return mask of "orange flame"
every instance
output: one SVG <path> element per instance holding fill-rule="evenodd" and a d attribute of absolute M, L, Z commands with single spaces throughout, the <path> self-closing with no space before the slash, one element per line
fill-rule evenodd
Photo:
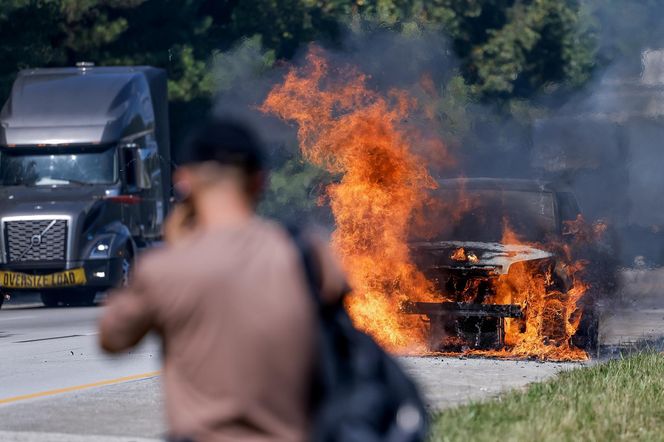
<path fill-rule="evenodd" d="M 420 316 L 403 314 L 400 309 L 402 301 L 440 301 L 444 298 L 411 261 L 407 239 L 412 225 L 427 231 L 427 220 L 422 218 L 423 208 L 430 204 L 445 210 L 446 219 L 452 223 L 459 219 L 459 213 L 470 207 L 467 200 L 455 208 L 442 202 L 429 200 L 429 190 L 436 188 L 436 183 L 429 174 L 426 162 L 416 152 L 425 149 L 452 163 L 441 141 L 428 139 L 406 125 L 418 104 L 405 91 L 392 90 L 384 96 L 369 88 L 367 77 L 351 68 L 331 69 L 319 49 L 313 48 L 307 55 L 306 67 L 290 69 L 281 84 L 273 88 L 260 109 L 296 124 L 299 143 L 304 159 L 340 177 L 338 182 L 327 187 L 326 192 L 337 225 L 331 242 L 342 259 L 354 291 L 347 299 L 347 307 L 354 322 L 361 329 L 368 332 L 387 350 L 402 353 L 426 353 L 426 330 Z M 505 326 L 505 349 L 492 351 L 474 350 L 470 352 L 486 356 L 567 360 L 585 359 L 587 354 L 569 343 L 578 326 L 581 314 L 576 305 L 588 287 L 577 278 L 584 265 L 568 259 L 565 265 L 553 268 L 522 263 L 513 265 L 509 273 L 494 280 L 495 295 L 486 302 L 501 304 L 520 304 L 526 312 L 525 320 L 507 319 Z M 477 263 L 480 259 L 472 252 L 459 248 L 453 252 L 451 259 Z M 502 243 L 520 243 L 516 235 L 506 228 Z M 566 280 L 565 288 L 556 282 L 561 278 Z M 561 245 L 553 245 L 559 251 L 565 248 Z M 478 289 L 476 284 L 468 289 Z"/>
<path fill-rule="evenodd" d="M 406 121 L 416 108 L 416 102 L 404 91 L 392 90 L 385 97 L 368 88 L 366 76 L 351 68 L 331 70 L 320 51 L 314 47 L 308 54 L 306 67 L 290 70 L 283 82 L 272 90 L 261 107 L 262 111 L 276 114 L 283 119 L 297 123 L 300 147 L 307 160 L 341 177 L 339 183 L 328 186 L 327 193 L 337 225 L 331 241 L 342 259 L 355 292 L 346 300 L 349 313 L 358 327 L 372 334 L 379 343 L 389 350 L 401 352 L 424 352 L 424 332 L 420 318 L 400 313 L 400 303 L 405 300 L 425 300 L 432 296 L 432 286 L 410 260 L 407 238 L 410 223 L 414 212 L 423 205 L 428 190 L 437 187 L 422 158 L 414 153 L 414 143 L 419 148 L 436 149 L 439 153 L 446 154 L 440 141 L 426 139 L 416 131 L 406 127 Z"/>
<path fill-rule="evenodd" d="M 550 264 L 534 265 L 526 262 L 513 265 L 508 274 L 500 276 L 496 283 L 496 297 L 491 301 L 501 304 L 520 304 L 525 313 L 524 324 L 512 319 L 506 319 L 505 336 L 506 348 L 496 351 L 475 350 L 474 354 L 489 356 L 517 358 L 537 358 L 543 360 L 584 360 L 589 357 L 584 350 L 574 347 L 571 342 L 571 337 L 576 333 L 581 319 L 582 311 L 578 303 L 589 287 L 579 278 L 586 263 L 572 260 L 569 247 L 560 243 L 550 242 L 545 245 L 539 244 L 527 244 L 535 247 L 548 249 L 556 253 L 562 261 L 553 269 Z M 514 232 L 506 226 L 502 242 L 506 244 L 523 244 Z"/>
<path fill-rule="evenodd" d="M 464 248 L 460 246 L 460 248 L 455 249 L 453 253 L 451 254 L 450 258 L 455 261 L 466 261 L 467 259 L 466 253 Z"/>

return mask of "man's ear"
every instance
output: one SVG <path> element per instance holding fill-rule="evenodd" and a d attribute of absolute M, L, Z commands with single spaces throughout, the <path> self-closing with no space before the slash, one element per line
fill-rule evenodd
<path fill-rule="evenodd" d="M 257 201 L 260 197 L 263 192 L 266 185 L 267 179 L 267 172 L 261 171 L 248 176 L 247 184 L 247 189 L 248 193 L 253 200 Z"/>

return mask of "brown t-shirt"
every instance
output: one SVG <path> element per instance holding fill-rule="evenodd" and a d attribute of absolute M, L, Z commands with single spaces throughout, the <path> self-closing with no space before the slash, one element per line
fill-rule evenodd
<path fill-rule="evenodd" d="M 299 255 L 288 234 L 277 224 L 256 218 L 243 227 L 196 234 L 182 243 L 147 253 L 140 261 L 128 288 L 112 294 L 100 323 L 102 345 L 109 351 L 122 351 L 134 345 L 151 329 L 163 338 L 164 356 L 164 382 L 168 423 L 172 435 L 190 437 L 197 441 L 305 441 L 308 428 L 307 400 L 315 349 L 314 308 L 307 287 Z M 331 257 L 321 253 L 326 296 L 333 297 L 344 283 L 341 274 Z"/>

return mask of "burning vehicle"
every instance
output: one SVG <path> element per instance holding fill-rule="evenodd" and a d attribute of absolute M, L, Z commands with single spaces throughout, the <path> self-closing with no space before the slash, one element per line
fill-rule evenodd
<path fill-rule="evenodd" d="M 528 180 L 476 179 L 436 180 L 430 172 L 446 173 L 458 164 L 450 148 L 433 132 L 422 129 L 431 113 L 405 89 L 380 90 L 371 86 L 369 77 L 353 66 L 331 66 L 323 51 L 314 47 L 308 52 L 304 66 L 290 68 L 283 81 L 274 86 L 259 109 L 297 127 L 297 137 L 303 158 L 337 178 L 326 186 L 319 202 L 329 205 L 336 226 L 330 240 L 347 273 L 353 291 L 344 301 L 354 325 L 372 336 L 384 348 L 396 354 L 420 355 L 438 351 L 511 358 L 537 358 L 543 360 L 583 360 L 597 343 L 597 318 L 593 285 L 586 283 L 590 260 L 582 252 L 594 247 L 595 231 L 582 220 L 574 195 L 546 184 Z"/>
<path fill-rule="evenodd" d="M 576 359 L 580 351 L 592 351 L 598 344 L 598 318 L 595 295 L 579 277 L 587 263 L 574 260 L 573 248 L 581 213 L 573 194 L 559 190 L 548 184 L 527 180 L 477 178 L 441 180 L 433 196 L 460 208 L 460 212 L 430 240 L 411 243 L 412 259 L 438 291 L 440 299 L 433 302 L 405 302 L 402 306 L 404 313 L 420 315 L 426 318 L 429 350 L 434 351 L 523 356 L 534 354 Z"/>

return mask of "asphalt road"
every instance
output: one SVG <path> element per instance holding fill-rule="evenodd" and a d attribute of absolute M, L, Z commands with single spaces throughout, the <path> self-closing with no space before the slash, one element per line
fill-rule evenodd
<path fill-rule="evenodd" d="M 98 349 L 96 321 L 102 311 L 101 307 L 45 309 L 34 297 L 7 304 L 0 312 L 0 441 L 50 441 L 71 440 L 71 434 L 85 435 L 85 440 L 95 441 L 92 435 L 133 436 L 114 440 L 138 440 L 134 436 L 158 438 L 164 432 L 158 374 L 160 367 L 159 347 L 154 339 L 147 339 L 138 349 L 120 357 L 108 356 Z"/>
<path fill-rule="evenodd" d="M 113 357 L 103 354 L 97 347 L 96 320 L 102 311 L 102 307 L 49 309 L 41 306 L 35 298 L 11 303 L 0 311 L 0 435 L 1 441 L 66 441 L 77 435 L 88 441 L 127 441 L 159 438 L 165 431 L 161 410 L 160 380 L 156 374 L 160 364 L 158 344 L 152 338 L 128 355 Z M 420 358 L 401 358 L 405 368 L 418 380 L 431 408 L 442 408 L 537 381 L 576 364 L 543 364 L 531 361 L 502 361 L 443 357 Z"/>
<path fill-rule="evenodd" d="M 154 339 L 149 339 L 131 353 L 118 357 L 107 356 L 98 350 L 96 323 L 103 307 L 47 309 L 35 298 L 14 299 L 0 311 L 0 441 L 39 442 L 87 441 L 105 442 L 158 440 L 165 432 L 158 372 L 160 365 L 159 347 Z M 581 364 L 542 363 L 534 361 L 504 361 L 474 358 L 426 357 L 409 357 L 400 359 L 407 371 L 418 381 L 431 409 L 438 409 L 495 395 L 506 389 L 519 388 Z M 608 315 L 603 327 L 605 336 L 611 343 L 623 340 L 632 341 L 644 336 L 664 336 L 664 310 L 649 304 L 647 309 L 632 308 Z"/>

